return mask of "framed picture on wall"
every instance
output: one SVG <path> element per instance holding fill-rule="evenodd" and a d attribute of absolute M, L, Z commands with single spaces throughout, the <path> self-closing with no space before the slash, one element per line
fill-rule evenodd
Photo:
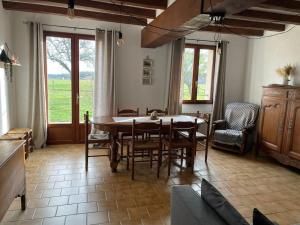
<path fill-rule="evenodd" d="M 144 68 L 143 71 L 143 77 L 149 77 L 149 79 L 152 75 L 152 70 L 149 68 Z"/>
<path fill-rule="evenodd" d="M 143 77 L 143 85 L 151 85 L 152 83 L 152 78 L 150 77 Z"/>
<path fill-rule="evenodd" d="M 144 59 L 143 63 L 143 67 L 146 68 L 152 68 L 153 64 L 153 60 L 151 59 Z"/>

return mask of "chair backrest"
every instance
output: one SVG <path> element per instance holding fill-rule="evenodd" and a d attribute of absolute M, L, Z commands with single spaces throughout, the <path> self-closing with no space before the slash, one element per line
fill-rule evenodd
<path fill-rule="evenodd" d="M 146 108 L 146 115 L 149 116 L 152 112 L 156 111 L 158 114 L 158 116 L 164 116 L 168 115 L 168 109 L 166 108 L 165 110 L 159 109 L 150 109 Z"/>
<path fill-rule="evenodd" d="M 126 117 L 139 116 L 139 108 L 135 109 L 137 110 L 131 109 L 121 109 L 123 110 L 118 109 L 117 114 L 117 116 L 122 117 Z"/>
<path fill-rule="evenodd" d="M 162 127 L 162 121 L 161 119 L 158 124 L 158 122 L 137 123 L 136 124 L 136 120 L 133 120 L 132 133 L 132 141 L 133 147 L 135 142 L 138 138 L 138 136 L 137 134 L 145 133 L 154 134 L 158 135 L 160 141 L 161 141 Z"/>
<path fill-rule="evenodd" d="M 206 122 L 204 123 L 210 124 L 211 118 L 211 114 L 209 113 L 204 113 L 197 111 L 197 117 L 204 120 Z"/>
<path fill-rule="evenodd" d="M 171 120 L 170 129 L 169 137 L 169 141 L 172 142 L 173 139 L 175 139 L 179 132 L 188 132 L 189 136 L 192 137 L 192 141 L 196 141 L 196 132 L 198 127 L 197 123 L 197 119 L 195 119 L 195 122 L 174 122 L 172 118 Z"/>
<path fill-rule="evenodd" d="M 254 104 L 249 103 L 245 103 L 235 102 L 236 103 L 231 103 L 226 106 L 225 117 L 226 124 L 228 129 L 238 130 L 240 131 L 247 127 L 254 126 L 255 126 L 258 116 L 259 110 L 259 106 Z"/>

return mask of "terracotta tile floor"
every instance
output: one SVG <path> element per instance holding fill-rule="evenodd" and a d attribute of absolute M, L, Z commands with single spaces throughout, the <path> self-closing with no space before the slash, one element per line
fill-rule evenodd
<path fill-rule="evenodd" d="M 282 166 L 270 160 L 260 158 L 256 159 L 252 156 L 240 156 L 210 149 L 208 165 L 204 163 L 203 152 L 197 152 L 196 170 L 193 176 L 188 170 L 180 174 L 177 168 L 173 169 L 171 178 L 167 179 L 165 166 L 161 172 L 162 176 L 158 181 L 155 176 L 156 171 L 149 168 L 148 164 L 139 164 L 136 168 L 136 181 L 131 181 L 129 172 L 125 170 L 126 162 L 119 164 L 119 173 L 111 173 L 107 158 L 91 158 L 87 174 L 84 169 L 84 158 L 83 145 L 62 145 L 60 146 L 51 146 L 43 150 L 38 150 L 31 154 L 26 163 L 27 177 L 27 187 L 28 207 L 23 213 L 20 209 L 20 199 L 15 200 L 0 225 L 13 225 L 17 224 L 28 225 L 83 225 L 98 224 L 123 225 L 165 225 L 170 224 L 170 190 L 173 185 L 190 184 L 196 191 L 200 190 L 201 178 L 206 178 L 214 184 L 251 223 L 252 208 L 257 207 L 272 219 L 283 225 L 300 223 L 300 173 Z"/>

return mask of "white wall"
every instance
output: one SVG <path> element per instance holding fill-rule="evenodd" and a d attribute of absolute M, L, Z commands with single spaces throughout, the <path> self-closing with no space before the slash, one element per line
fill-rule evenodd
<path fill-rule="evenodd" d="M 300 39 L 300 26 L 298 26 L 293 29 L 287 33 L 272 37 L 264 38 L 265 39 L 251 40 L 249 43 L 249 47 L 247 67 L 247 71 L 245 81 L 245 100 L 251 102 L 255 103 L 260 104 L 262 93 L 262 86 L 272 84 L 282 84 L 282 78 L 277 75 L 276 69 L 290 63 L 296 66 L 298 72 L 295 77 L 295 84 L 300 85 Z M 272 32 L 267 32 L 266 35 L 270 35 L 275 34 Z M 293 28 L 290 27 L 286 29 Z"/>
<path fill-rule="evenodd" d="M 164 104 L 166 82 L 167 58 L 167 46 L 154 49 L 144 49 L 140 47 L 141 39 L 141 31 L 142 27 L 131 25 L 122 25 L 122 30 L 126 43 L 125 45 L 117 50 L 118 56 L 116 63 L 117 89 L 117 103 L 120 108 L 131 107 L 139 107 L 142 113 L 147 107 L 153 107 L 162 108 Z M 17 69 L 17 100 L 18 110 L 17 114 L 19 126 L 26 126 L 28 117 L 27 113 L 28 109 L 29 63 L 29 45 L 28 47 L 29 39 L 28 26 L 22 22 L 27 21 L 35 21 L 48 24 L 72 26 L 88 28 L 114 29 L 119 29 L 119 24 L 104 22 L 99 22 L 91 20 L 79 19 L 69 20 L 63 16 L 48 15 L 14 12 L 13 15 L 13 33 L 16 52 L 20 55 L 20 60 L 23 66 Z M 153 86 L 142 86 L 142 71 L 143 59 L 148 56 L 154 60 Z M 51 30 L 67 32 L 93 34 L 93 31 L 67 29 L 63 28 L 45 27 L 46 30 Z"/>
<path fill-rule="evenodd" d="M 221 39 L 229 42 L 228 47 L 227 58 L 225 88 L 225 104 L 235 101 L 243 101 L 244 87 L 244 79 L 246 70 L 246 66 L 248 46 L 248 40 L 242 37 L 237 36 L 233 35 L 222 35 Z M 198 110 L 204 112 L 212 112 L 212 105 L 204 104 L 198 105 L 183 105 L 184 112 L 194 112 Z M 188 39 L 214 40 L 214 33 L 200 32 L 196 32 L 186 37 Z M 208 42 L 200 42 L 198 43 L 210 45 L 215 44 Z M 186 40 L 187 43 L 196 43 L 198 42 Z"/>
<path fill-rule="evenodd" d="M 10 78 L 5 75 L 5 71 L 3 66 L 0 66 L 0 135 L 8 131 L 9 128 L 15 125 L 15 116 L 13 107 L 14 105 L 14 79 L 10 83 Z M 11 37 L 11 26 L 10 13 L 3 10 L 2 6 L 2 2 L 0 0 L 0 47 L 6 42 L 11 50 L 13 51 L 13 49 Z"/>

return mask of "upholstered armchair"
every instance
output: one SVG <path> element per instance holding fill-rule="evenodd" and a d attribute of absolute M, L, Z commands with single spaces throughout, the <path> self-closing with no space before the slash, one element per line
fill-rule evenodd
<path fill-rule="evenodd" d="M 236 103 L 231 103 L 226 106 L 225 119 L 223 120 L 214 121 L 212 125 L 212 147 L 219 149 L 243 153 L 252 149 L 256 124 L 259 112 L 259 106 L 254 104 L 247 103 L 243 103 L 235 102 Z"/>

